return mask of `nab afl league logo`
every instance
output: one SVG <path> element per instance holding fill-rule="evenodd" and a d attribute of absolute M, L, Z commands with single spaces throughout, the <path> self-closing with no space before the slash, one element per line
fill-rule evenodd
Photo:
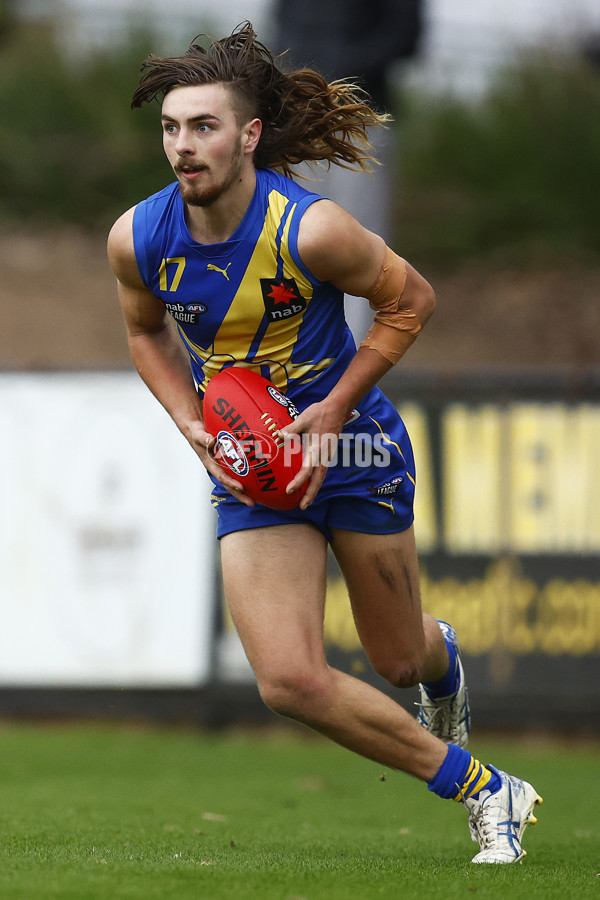
<path fill-rule="evenodd" d="M 272 322 L 280 321 L 300 314 L 306 309 L 307 303 L 306 299 L 301 295 L 294 278 L 284 278 L 266 279 L 260 279 L 264 303 L 268 319 Z"/>
<path fill-rule="evenodd" d="M 207 311 L 207 307 L 201 303 L 191 303 L 184 305 L 180 303 L 164 302 L 166 309 L 175 320 L 183 324 L 189 324 L 194 325 L 198 324 L 200 316 Z"/>

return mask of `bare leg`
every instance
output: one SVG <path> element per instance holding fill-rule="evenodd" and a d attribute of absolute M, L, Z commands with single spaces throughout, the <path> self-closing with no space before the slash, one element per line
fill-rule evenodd
<path fill-rule="evenodd" d="M 373 687 L 327 666 L 323 645 L 322 634 L 326 579 L 326 540 L 315 528 L 303 525 L 287 525 L 236 532 L 222 539 L 222 558 L 225 589 L 234 622 L 257 678 L 259 689 L 266 704 L 279 713 L 296 719 L 361 755 L 429 781 L 439 769 L 447 753 L 447 746 L 417 724 L 411 716 L 390 698 Z"/>
<path fill-rule="evenodd" d="M 435 619 L 422 613 L 420 596 L 418 564 L 413 527 L 403 532 L 387 535 L 362 534 L 338 529 L 334 531 L 333 549 L 347 583 L 355 621 L 362 644 L 375 670 L 393 685 L 400 687 L 409 687 L 423 681 L 434 681 L 443 677 L 449 666 L 448 652 L 440 629 Z"/>

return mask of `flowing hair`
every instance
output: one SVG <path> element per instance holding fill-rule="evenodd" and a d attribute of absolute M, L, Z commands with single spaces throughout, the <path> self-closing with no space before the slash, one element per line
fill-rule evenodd
<path fill-rule="evenodd" d="M 385 126 L 390 120 L 389 114 L 376 112 L 369 104 L 368 94 L 350 80 L 342 79 L 328 83 L 320 73 L 309 68 L 285 72 L 278 68 L 270 51 L 258 40 L 252 25 L 246 21 L 225 38 L 213 42 L 206 48 L 192 41 L 184 56 L 164 59 L 150 54 L 143 64 L 141 80 L 132 98 L 131 108 L 139 108 L 143 103 L 162 98 L 175 87 L 222 83 L 231 89 L 237 121 L 241 124 L 255 117 L 262 121 L 263 129 L 254 157 L 256 168 L 276 168 L 288 176 L 293 176 L 292 167 L 303 162 L 324 162 L 348 168 L 370 170 L 370 163 L 376 163 L 366 130 L 371 126 Z"/>

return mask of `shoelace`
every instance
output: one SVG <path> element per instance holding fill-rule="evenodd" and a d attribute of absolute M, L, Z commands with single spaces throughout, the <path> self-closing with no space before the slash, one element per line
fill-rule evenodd
<path fill-rule="evenodd" d="M 480 807 L 477 817 L 477 831 L 480 836 L 480 846 L 484 849 L 489 849 L 502 843 L 499 839 L 502 833 L 499 830 L 499 823 L 491 821 L 491 816 L 486 816 L 482 807 Z M 509 832 L 511 828 L 511 823 L 501 823 L 506 825 Z"/>
<path fill-rule="evenodd" d="M 479 843 L 479 836 L 480 832 L 479 827 L 479 821 L 481 817 L 481 808 L 479 805 L 473 813 L 469 812 L 468 822 L 470 834 L 473 841 Z"/>
<path fill-rule="evenodd" d="M 444 702 L 434 710 L 431 715 L 431 723 L 438 725 L 444 731 L 449 728 L 450 722 L 450 705 L 451 704 Z"/>
<path fill-rule="evenodd" d="M 424 704 L 415 702 L 415 706 L 423 710 L 429 719 L 428 727 L 438 726 L 442 733 L 447 732 L 451 741 L 457 742 L 460 736 L 458 726 L 451 727 L 451 705 L 454 698 L 450 698 L 439 702 L 433 710 Z"/>

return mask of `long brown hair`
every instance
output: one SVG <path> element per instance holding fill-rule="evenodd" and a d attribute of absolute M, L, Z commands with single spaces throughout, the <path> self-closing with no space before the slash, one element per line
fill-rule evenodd
<path fill-rule="evenodd" d="M 252 25 L 246 21 L 224 39 L 213 41 L 207 48 L 192 42 L 183 57 L 161 58 L 150 54 L 145 60 L 139 85 L 134 94 L 131 105 L 134 109 L 154 99 L 161 99 L 175 87 L 220 83 L 227 85 L 233 93 L 236 115 L 240 124 L 256 117 L 262 120 L 263 130 L 254 158 L 257 168 L 277 168 L 290 177 L 293 173 L 291 167 L 305 161 L 334 163 L 343 167 L 369 169 L 371 162 L 376 162 L 368 138 L 368 127 L 385 125 L 390 119 L 389 115 L 377 113 L 369 104 L 368 94 L 346 79 L 329 83 L 317 71 L 307 68 L 286 72 L 279 68 L 268 48 L 258 41 Z"/>

